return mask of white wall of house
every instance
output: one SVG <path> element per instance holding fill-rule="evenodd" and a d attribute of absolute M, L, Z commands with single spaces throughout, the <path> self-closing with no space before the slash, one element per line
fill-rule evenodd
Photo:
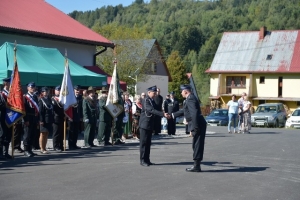
<path fill-rule="evenodd" d="M 48 39 L 39 38 L 35 37 L 21 36 L 22 35 L 12 34 L 0 33 L 0 47 L 3 43 L 7 42 L 14 43 L 16 40 L 17 44 L 30 45 L 49 48 L 57 48 L 64 56 L 66 48 L 67 50 L 68 58 L 75 62 L 76 63 L 82 66 L 92 66 L 93 64 L 93 55 L 94 55 L 96 51 L 96 47 L 92 45 L 86 45 L 74 43 L 60 41 Z"/>
<path fill-rule="evenodd" d="M 283 78 L 282 92 L 282 96 L 285 97 L 299 98 L 300 96 L 300 73 L 296 74 L 289 74 L 282 76 Z"/>
<path fill-rule="evenodd" d="M 210 95 L 213 96 L 217 96 L 218 94 L 218 89 L 219 75 L 217 74 L 211 74 L 210 83 Z"/>
<path fill-rule="evenodd" d="M 139 94 L 139 95 L 143 92 L 147 92 L 147 88 L 156 85 L 159 89 L 160 87 L 161 95 L 165 100 L 165 97 L 168 93 L 168 76 L 149 75 L 148 75 L 145 79 L 147 79 L 143 82 L 137 82 L 137 94 Z"/>

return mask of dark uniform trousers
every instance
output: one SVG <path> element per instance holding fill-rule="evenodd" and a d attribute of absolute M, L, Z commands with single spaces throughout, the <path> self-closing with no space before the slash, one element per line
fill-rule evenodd
<path fill-rule="evenodd" d="M 140 160 L 142 161 L 149 162 L 150 160 L 150 150 L 152 135 L 153 130 L 148 130 L 141 128 L 140 129 Z"/>
<path fill-rule="evenodd" d="M 27 120 L 29 123 L 29 125 L 27 126 L 24 125 L 24 137 L 23 142 L 24 146 L 29 147 L 31 146 L 37 131 L 37 117 L 33 114 L 29 114 L 31 113 L 27 114 Z"/>
<path fill-rule="evenodd" d="M 23 126 L 21 122 L 19 122 L 14 125 L 15 126 L 14 129 L 14 149 L 18 149 L 21 148 L 21 143 L 23 132 Z"/>
<path fill-rule="evenodd" d="M 89 146 L 87 145 L 93 146 L 93 142 L 95 135 L 96 128 L 96 124 L 95 122 L 91 123 L 86 123 L 85 121 L 85 127 L 84 136 L 85 146 Z"/>
<path fill-rule="evenodd" d="M 5 122 L 5 118 L 4 120 L 1 120 L 2 134 L 0 137 L 1 137 L 3 142 L 3 146 L 5 146 L 9 145 L 10 141 L 11 143 L 12 132 L 12 128 L 8 128 Z"/>
<path fill-rule="evenodd" d="M 168 122 L 168 127 L 167 125 L 168 129 L 168 135 L 175 135 L 176 129 L 176 117 L 175 119 L 172 118 L 167 120 Z"/>
<path fill-rule="evenodd" d="M 33 137 L 33 144 L 32 145 L 33 149 L 40 149 L 39 141 L 40 133 L 39 125 L 36 126 L 37 131 L 36 129 L 34 136 Z"/>
<path fill-rule="evenodd" d="M 203 160 L 204 148 L 205 137 L 206 133 L 206 129 L 207 125 L 205 120 L 203 116 L 201 114 L 200 118 L 201 122 L 199 123 L 200 125 L 199 129 L 196 129 L 196 133 L 195 131 L 192 131 L 193 137 L 193 141 L 192 145 L 193 151 L 193 160 L 197 160 L 201 161 Z"/>
<path fill-rule="evenodd" d="M 54 122 L 53 125 L 53 148 L 56 149 L 61 149 L 62 151 L 63 147 L 63 142 L 64 124 L 63 122 Z"/>
<path fill-rule="evenodd" d="M 103 142 L 101 141 L 108 142 L 109 142 L 109 140 L 111 132 L 111 121 L 100 121 L 99 124 L 98 130 L 98 134 L 97 138 L 98 142 Z"/>
<path fill-rule="evenodd" d="M 68 142 L 69 148 L 72 147 L 76 147 L 77 145 L 78 135 L 81 127 L 81 123 L 80 121 L 76 122 L 68 121 Z"/>

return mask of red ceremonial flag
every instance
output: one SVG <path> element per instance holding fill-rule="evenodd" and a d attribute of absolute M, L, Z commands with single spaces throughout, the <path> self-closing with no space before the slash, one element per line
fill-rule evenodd
<path fill-rule="evenodd" d="M 16 54 L 15 56 L 15 63 L 13 71 L 11 77 L 11 83 L 9 93 L 7 99 L 7 108 L 6 117 L 5 115 L 6 120 L 5 120 L 8 127 L 10 127 L 16 122 L 20 120 L 24 115 L 25 117 L 25 106 L 23 102 L 23 95 L 21 86 L 20 82 L 20 78 L 18 70 L 17 60 L 16 59 Z"/>

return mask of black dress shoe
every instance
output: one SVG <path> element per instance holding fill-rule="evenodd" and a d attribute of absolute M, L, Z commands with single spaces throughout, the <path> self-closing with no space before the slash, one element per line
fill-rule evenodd
<path fill-rule="evenodd" d="M 90 147 L 98 147 L 96 145 L 92 144 L 91 143 Z"/>
<path fill-rule="evenodd" d="M 104 146 L 112 146 L 112 143 L 108 142 L 106 142 L 105 141 Z"/>
<path fill-rule="evenodd" d="M 58 148 L 54 148 L 54 151 L 58 152 L 62 152 L 62 150 Z"/>
<path fill-rule="evenodd" d="M 33 157 L 34 155 L 29 152 L 29 151 L 24 151 L 24 156 L 27 157 Z"/>
<path fill-rule="evenodd" d="M 149 161 L 149 162 L 146 163 L 149 165 L 155 165 L 155 163 L 153 163 Z"/>
<path fill-rule="evenodd" d="M 76 149 L 81 149 L 81 147 L 77 146 L 73 147 Z"/>
<path fill-rule="evenodd" d="M 118 140 L 113 144 L 116 145 L 121 145 L 126 143 L 121 141 L 122 140 Z"/>
<path fill-rule="evenodd" d="M 201 167 L 199 166 L 193 166 L 189 168 L 186 168 L 186 171 L 189 172 L 201 172 Z"/>
<path fill-rule="evenodd" d="M 17 153 L 23 153 L 25 151 L 20 147 L 16 148 L 13 150 Z"/>
<path fill-rule="evenodd" d="M 145 167 L 149 167 L 149 164 L 145 162 L 141 162 L 140 165 Z"/>

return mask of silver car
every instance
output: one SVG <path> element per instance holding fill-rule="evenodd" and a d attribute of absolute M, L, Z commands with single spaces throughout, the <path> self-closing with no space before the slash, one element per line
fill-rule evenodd
<path fill-rule="evenodd" d="M 252 126 L 262 126 L 271 127 L 271 126 L 276 128 L 282 126 L 284 128 L 287 117 L 287 115 L 282 103 L 268 103 L 264 104 L 260 104 L 257 108 L 254 114 L 251 115 L 251 122 Z"/>

